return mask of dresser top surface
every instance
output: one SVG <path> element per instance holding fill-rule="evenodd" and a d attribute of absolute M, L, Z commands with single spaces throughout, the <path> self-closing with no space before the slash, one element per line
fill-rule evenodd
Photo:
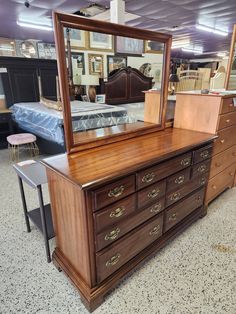
<path fill-rule="evenodd" d="M 217 92 L 217 91 L 212 93 L 210 92 L 207 94 L 201 93 L 201 90 L 195 90 L 191 91 L 185 91 L 177 92 L 176 95 L 184 95 L 201 96 L 210 96 L 214 97 L 229 98 L 236 97 L 236 95 L 235 91 L 229 92 L 231 91 L 225 92 Z"/>
<path fill-rule="evenodd" d="M 76 153 L 70 155 L 62 154 L 47 158 L 41 161 L 43 164 L 84 188 L 89 188 L 118 178 L 133 172 L 149 166 L 182 153 L 197 146 L 203 145 L 217 137 L 216 135 L 181 129 L 172 129 L 170 128 L 165 130 L 119 142 L 103 146 L 98 148 Z"/>

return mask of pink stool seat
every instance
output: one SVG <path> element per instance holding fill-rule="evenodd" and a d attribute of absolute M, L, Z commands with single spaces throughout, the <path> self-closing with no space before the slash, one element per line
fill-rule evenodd
<path fill-rule="evenodd" d="M 9 144 L 14 145 L 21 145 L 31 143 L 36 141 L 36 136 L 30 133 L 20 133 L 18 134 L 14 134 L 7 137 L 7 140 Z"/>

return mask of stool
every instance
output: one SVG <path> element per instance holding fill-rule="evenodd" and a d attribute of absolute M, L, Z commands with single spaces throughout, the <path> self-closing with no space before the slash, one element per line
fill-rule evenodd
<path fill-rule="evenodd" d="M 35 156 L 39 154 L 39 150 L 37 145 L 36 142 L 36 136 L 30 133 L 21 133 L 17 134 L 10 135 L 7 137 L 8 145 L 8 149 L 10 149 L 10 157 L 12 161 L 20 160 L 19 159 L 19 155 L 20 147 L 23 146 L 28 150 L 30 151 L 31 155 L 31 156 Z"/>

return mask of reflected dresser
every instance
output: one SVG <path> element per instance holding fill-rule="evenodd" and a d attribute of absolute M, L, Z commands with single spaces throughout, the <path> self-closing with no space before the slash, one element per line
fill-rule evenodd
<path fill-rule="evenodd" d="M 88 310 L 92 311 L 102 303 L 105 295 L 127 274 L 137 266 L 145 259 L 161 248 L 196 220 L 207 213 L 204 204 L 205 192 L 208 180 L 214 135 L 198 132 L 170 128 L 165 130 L 115 143 L 94 149 L 68 155 L 64 154 L 44 159 L 43 163 L 47 169 L 53 220 L 56 237 L 56 248 L 53 254 L 53 261 L 57 268 L 65 273 L 80 292 L 81 298 Z"/>
<path fill-rule="evenodd" d="M 234 106 L 234 98 L 236 95 L 230 94 L 229 95 L 211 94 L 204 95 L 197 92 L 182 92 L 177 94 L 175 113 L 174 126 L 180 128 L 216 134 L 218 137 L 214 142 L 212 154 L 212 160 L 210 169 L 209 182 L 207 188 L 205 203 L 206 205 L 214 199 L 225 190 L 234 186 L 236 163 L 236 102 Z"/>

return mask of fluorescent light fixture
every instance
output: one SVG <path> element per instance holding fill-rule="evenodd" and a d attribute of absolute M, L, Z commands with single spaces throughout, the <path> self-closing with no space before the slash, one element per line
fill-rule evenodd
<path fill-rule="evenodd" d="M 193 47 L 185 47 L 181 49 L 183 50 L 182 51 L 186 52 L 190 52 L 196 54 L 201 54 L 203 53 L 203 49 L 200 47 L 195 47 L 197 48 Z"/>
<path fill-rule="evenodd" d="M 17 24 L 22 27 L 26 27 L 29 28 L 42 30 L 49 31 L 53 31 L 53 28 L 49 26 L 45 25 L 35 24 L 26 22 L 18 21 L 17 20 Z"/>
<path fill-rule="evenodd" d="M 226 56 L 226 52 L 218 52 L 217 55 L 219 57 L 225 57 Z"/>
<path fill-rule="evenodd" d="M 172 42 L 172 44 L 171 49 L 175 49 L 182 48 L 186 46 L 189 46 L 190 45 L 190 41 L 189 39 L 187 40 L 177 40 Z"/>
<path fill-rule="evenodd" d="M 213 28 L 203 25 L 198 24 L 197 26 L 196 24 L 196 28 L 200 30 L 207 31 L 205 32 L 210 32 L 215 34 L 223 36 L 227 36 L 228 34 L 228 32 L 219 30 L 214 28 Z"/>

